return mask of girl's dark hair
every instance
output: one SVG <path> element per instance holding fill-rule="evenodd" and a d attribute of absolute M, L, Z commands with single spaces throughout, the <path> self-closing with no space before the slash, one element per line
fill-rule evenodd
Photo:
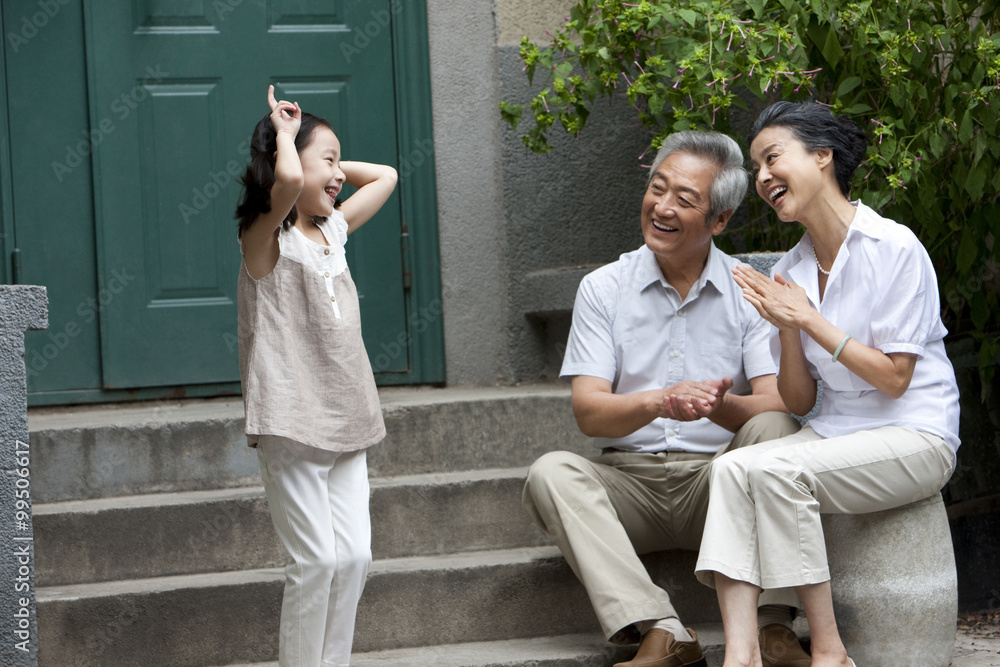
<path fill-rule="evenodd" d="M 844 116 L 834 116 L 826 106 L 812 102 L 796 103 L 780 101 L 765 108 L 753 125 L 747 142 L 752 143 L 758 134 L 767 127 L 776 126 L 786 127 L 811 153 L 824 148 L 832 149 L 837 184 L 845 197 L 849 195 L 850 178 L 865 157 L 869 141 L 865 134 L 852 120 Z"/>
<path fill-rule="evenodd" d="M 239 220 L 238 229 L 239 238 L 250 227 L 259 216 L 272 210 L 270 193 L 275 181 L 275 159 L 277 134 L 268 113 L 259 121 L 254 130 L 250 146 L 250 161 L 241 180 L 243 187 L 243 197 L 236 210 L 235 218 Z M 309 145 L 317 127 L 326 127 L 332 131 L 332 127 L 326 120 L 302 111 L 300 128 L 294 140 L 296 151 L 300 152 Z M 294 204 L 281 225 L 287 230 L 297 220 L 297 212 Z"/>

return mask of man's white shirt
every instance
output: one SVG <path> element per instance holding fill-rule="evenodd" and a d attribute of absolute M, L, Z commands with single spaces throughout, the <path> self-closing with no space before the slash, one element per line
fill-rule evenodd
<path fill-rule="evenodd" d="M 725 375 L 733 379 L 732 394 L 750 394 L 749 379 L 777 372 L 769 347 L 770 326 L 744 298 L 730 271 L 740 262 L 717 249 L 713 244 L 700 279 L 692 286 L 685 300 L 667 283 L 651 250 L 644 246 L 585 276 L 578 289 L 568 343 L 560 377 L 583 375 L 609 380 L 616 395 L 669 387 L 683 381 L 721 380 Z M 646 452 L 679 451 L 711 454 L 730 442 L 733 433 L 705 418 L 691 422 L 660 418 L 624 438 L 593 438 L 595 447 Z"/>

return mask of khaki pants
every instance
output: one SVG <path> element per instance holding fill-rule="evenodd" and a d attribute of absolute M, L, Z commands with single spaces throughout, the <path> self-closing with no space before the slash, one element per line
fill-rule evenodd
<path fill-rule="evenodd" d="M 564 451 L 551 452 L 539 458 L 529 470 L 523 496 L 525 511 L 551 536 L 586 589 L 606 637 L 637 621 L 679 616 L 672 605 L 668 593 L 654 583 L 637 555 L 666 549 L 697 549 L 700 543 L 708 505 L 709 463 L 720 455 L 669 452 L 650 454 L 609 450 L 592 460 Z M 786 413 L 764 413 L 748 421 L 724 451 L 778 438 L 798 430 L 799 424 Z M 761 603 L 798 605 L 793 592 L 786 591 L 778 597 L 764 596 Z"/>
<path fill-rule="evenodd" d="M 711 499 L 697 566 L 698 580 L 713 587 L 715 572 L 765 588 L 788 587 L 825 582 L 830 579 L 820 514 L 824 513 L 856 514 L 891 509 L 928 497 L 942 488 L 952 473 L 955 457 L 949 445 L 939 436 L 902 427 L 886 427 L 825 440 L 807 426 L 794 435 L 719 457 L 711 466 Z"/>

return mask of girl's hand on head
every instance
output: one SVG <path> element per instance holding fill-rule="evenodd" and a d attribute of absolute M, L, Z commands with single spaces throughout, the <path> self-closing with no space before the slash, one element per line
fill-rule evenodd
<path fill-rule="evenodd" d="M 271 109 L 271 120 L 276 132 L 289 134 L 293 137 L 296 136 L 301 124 L 301 110 L 297 102 L 291 103 L 283 100 L 279 101 L 275 99 L 274 92 L 274 86 L 270 85 L 268 91 L 268 102 Z"/>
<path fill-rule="evenodd" d="M 786 280 L 778 273 L 773 280 L 748 266 L 741 265 L 733 269 L 734 279 L 743 290 L 743 297 L 753 305 L 764 319 L 780 329 L 799 329 L 812 310 L 804 289 L 792 282 Z"/>

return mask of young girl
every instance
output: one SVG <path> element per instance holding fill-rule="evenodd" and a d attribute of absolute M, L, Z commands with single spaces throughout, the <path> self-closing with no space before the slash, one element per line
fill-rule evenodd
<path fill-rule="evenodd" d="M 390 197 L 398 177 L 392 167 L 355 162 L 341 162 L 340 143 L 327 122 L 300 110 L 298 104 L 275 100 L 273 85 L 267 93 L 271 112 L 256 125 L 251 145 L 251 160 L 243 180 L 245 192 L 236 214 L 243 257 L 238 286 L 240 364 L 248 443 L 256 447 L 272 520 L 279 537 L 294 561 L 288 565 L 281 614 L 279 651 L 281 667 L 340 667 L 349 665 L 357 606 L 371 561 L 369 495 L 365 449 L 384 438 L 385 431 L 373 375 L 362 340 L 358 296 L 346 262 L 344 247 L 348 235 L 370 219 Z M 359 189 L 343 204 L 336 198 L 345 182 Z"/>

